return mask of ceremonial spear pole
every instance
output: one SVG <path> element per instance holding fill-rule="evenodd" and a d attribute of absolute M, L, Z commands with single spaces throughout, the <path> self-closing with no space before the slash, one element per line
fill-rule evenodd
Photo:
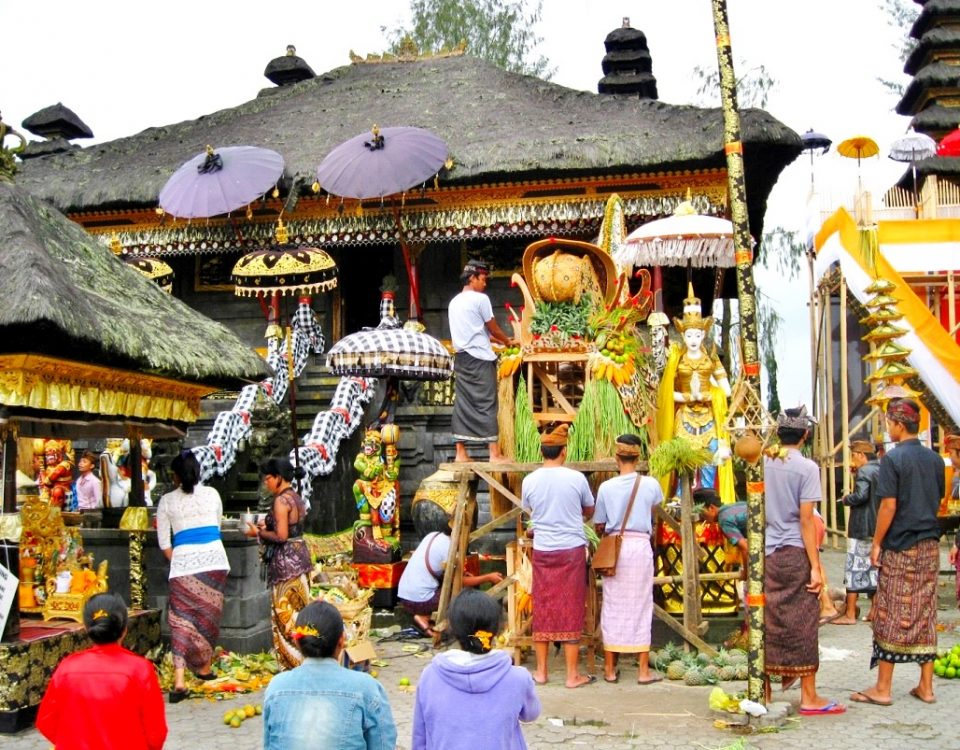
<path fill-rule="evenodd" d="M 760 373 L 756 318 L 756 295 L 753 274 L 753 258 L 747 206 L 742 142 L 726 0 L 712 0 L 724 125 L 724 149 L 726 157 L 729 199 L 734 235 L 737 286 L 743 355 L 743 374 L 750 388 L 756 392 L 759 388 Z M 748 698 L 759 703 L 765 703 L 763 684 L 764 656 L 764 536 L 765 526 L 763 474 L 762 461 L 747 465 L 748 542 L 748 587 L 746 599 L 749 615 L 748 678 Z"/>

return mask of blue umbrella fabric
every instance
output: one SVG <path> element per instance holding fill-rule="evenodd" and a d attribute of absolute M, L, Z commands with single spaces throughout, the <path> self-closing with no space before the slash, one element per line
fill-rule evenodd
<path fill-rule="evenodd" d="M 446 161 L 448 152 L 443 140 L 426 129 L 405 126 L 380 128 L 374 126 L 372 132 L 355 136 L 333 149 L 317 168 L 318 183 L 330 194 L 347 198 L 364 199 L 380 198 L 401 193 L 424 183 L 438 173 Z"/>
<path fill-rule="evenodd" d="M 215 149 L 208 146 L 205 152 L 197 155 L 178 168 L 164 186 L 159 195 L 159 203 L 165 212 L 179 218 L 207 218 L 228 213 L 243 207 L 261 197 L 277 183 L 284 171 L 284 159 L 279 153 L 265 148 L 249 146 L 232 146 Z"/>

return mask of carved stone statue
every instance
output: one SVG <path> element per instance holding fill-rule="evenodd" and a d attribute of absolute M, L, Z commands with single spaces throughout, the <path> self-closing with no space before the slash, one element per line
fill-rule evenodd
<path fill-rule="evenodd" d="M 72 488 L 73 480 L 73 463 L 69 456 L 70 442 L 51 439 L 46 439 L 43 444 L 44 463 L 40 473 L 40 486 L 41 498 L 51 505 L 66 511 L 75 510 L 76 504 Z"/>
<path fill-rule="evenodd" d="M 395 444 L 398 431 L 395 425 L 386 425 L 382 431 L 368 430 L 363 439 L 361 451 L 356 457 L 354 466 L 359 475 L 353 486 L 353 492 L 360 518 L 355 524 L 353 562 L 358 563 L 387 563 L 399 560 L 401 555 L 399 528 L 399 476 L 400 462 Z"/>

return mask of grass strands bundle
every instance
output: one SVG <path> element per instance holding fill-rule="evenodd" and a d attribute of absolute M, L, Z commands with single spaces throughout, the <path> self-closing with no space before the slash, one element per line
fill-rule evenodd
<path fill-rule="evenodd" d="M 513 460 L 515 456 L 515 394 L 512 376 L 498 380 L 498 400 L 499 404 L 498 415 L 499 447 L 504 456 Z"/>
<path fill-rule="evenodd" d="M 514 431 L 515 435 L 515 460 L 520 463 L 537 462 L 541 460 L 541 442 L 539 434 L 529 401 L 527 387 L 524 378 L 521 374 L 517 388 L 514 411 L 515 415 Z"/>
<path fill-rule="evenodd" d="M 713 456 L 709 450 L 695 448 L 682 438 L 677 437 L 660 443 L 650 456 L 649 461 L 649 468 L 652 475 L 656 477 L 663 477 L 675 472 L 679 474 L 690 474 L 712 462 Z"/>

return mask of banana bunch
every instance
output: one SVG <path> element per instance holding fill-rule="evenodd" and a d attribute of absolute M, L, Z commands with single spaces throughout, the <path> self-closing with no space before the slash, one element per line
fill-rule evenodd
<path fill-rule="evenodd" d="M 593 379 L 607 379 L 618 387 L 630 382 L 635 371 L 635 362 L 634 355 L 637 347 L 636 340 L 619 332 L 600 331 L 595 340 L 597 351 L 590 357 L 589 364 Z"/>
<path fill-rule="evenodd" d="M 522 360 L 521 348 L 517 346 L 503 348 L 500 353 L 498 363 L 498 379 L 503 379 L 512 376 L 520 367 Z"/>

